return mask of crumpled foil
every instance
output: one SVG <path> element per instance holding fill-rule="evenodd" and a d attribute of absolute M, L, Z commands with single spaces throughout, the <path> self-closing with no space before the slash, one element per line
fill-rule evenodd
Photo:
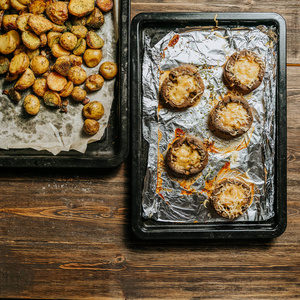
<path fill-rule="evenodd" d="M 178 29 L 167 34 L 155 44 L 157 37 L 151 34 L 145 34 L 143 42 L 145 51 L 142 69 L 143 105 L 143 137 L 149 144 L 148 160 L 143 189 L 143 217 L 166 222 L 228 222 L 228 220 L 217 215 L 208 200 L 215 183 L 224 178 L 231 177 L 240 178 L 248 183 L 252 190 L 253 196 L 252 204 L 244 214 L 233 221 L 245 222 L 267 220 L 274 216 L 274 166 L 276 122 L 275 118 L 276 100 L 276 70 L 277 62 L 276 29 L 272 27 L 260 26 L 243 28 L 194 28 Z M 254 51 L 265 59 L 266 69 L 262 84 L 245 98 L 251 106 L 254 119 L 253 124 L 249 131 L 242 136 L 231 141 L 224 141 L 214 136 L 209 130 L 207 125 L 208 115 L 213 106 L 229 92 L 222 80 L 223 67 L 229 56 L 235 52 L 244 49 Z M 193 64 L 197 67 L 205 86 L 205 91 L 198 105 L 179 112 L 170 110 L 159 106 L 158 96 L 160 73 L 185 64 Z M 164 159 L 168 146 L 174 139 L 177 127 L 181 129 L 188 135 L 196 136 L 209 145 L 209 158 L 207 166 L 200 175 L 190 179 L 180 179 L 170 176 L 166 171 L 164 164 Z M 171 42 L 179 34 L 178 42 L 173 46 Z"/>
<path fill-rule="evenodd" d="M 62 151 L 75 150 L 82 153 L 86 152 L 87 144 L 89 143 L 100 140 L 107 126 L 114 97 L 114 86 L 115 80 L 105 81 L 101 90 L 94 92 L 87 92 L 87 97 L 92 101 L 100 101 L 104 107 L 105 113 L 99 122 L 100 128 L 97 134 L 93 136 L 86 135 L 82 130 L 84 121 L 85 120 L 82 114 L 83 105 L 74 101 L 69 97 L 68 113 L 60 113 L 58 109 L 48 108 L 40 97 L 41 106 L 40 111 L 36 116 L 29 116 L 23 109 L 22 104 L 25 97 L 32 92 L 30 88 L 22 92 L 22 99 L 18 104 L 14 103 L 5 95 L 0 94 L 0 149 L 20 149 L 31 148 L 37 150 L 46 150 L 55 155 Z M 99 65 L 93 68 L 89 68 L 83 63 L 82 67 L 87 72 L 87 76 L 94 74 L 99 74 L 99 68 L 101 64 L 106 61 L 116 61 L 117 21 L 118 17 L 117 10 L 105 14 L 105 22 L 103 26 L 95 32 L 104 39 L 105 43 L 102 49 L 103 57 Z M 11 88 L 15 83 L 4 83 L 4 75 L 0 80 L 2 90 Z M 53 65 L 55 61 L 53 60 L 49 65 Z"/>

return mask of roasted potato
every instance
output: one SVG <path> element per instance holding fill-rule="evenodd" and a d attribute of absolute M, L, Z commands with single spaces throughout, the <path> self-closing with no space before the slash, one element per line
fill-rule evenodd
<path fill-rule="evenodd" d="M 18 32 L 14 30 L 12 30 L 2 35 L 0 35 L 0 53 L 5 54 L 9 54 L 13 52 L 15 52 L 14 51 L 20 43 L 20 36 Z"/>
<path fill-rule="evenodd" d="M 72 25 L 75 26 L 85 26 L 86 24 L 87 17 L 86 16 L 80 17 L 72 16 Z"/>
<path fill-rule="evenodd" d="M 62 97 L 66 97 L 70 96 L 73 90 L 74 86 L 73 82 L 69 81 L 68 82 L 64 88 L 63 91 L 62 89 L 59 95 Z"/>
<path fill-rule="evenodd" d="M 32 0 L 18 0 L 21 4 L 25 5 L 29 5 L 31 1 Z"/>
<path fill-rule="evenodd" d="M 32 15 L 29 17 L 28 24 L 31 28 L 38 36 L 52 29 L 53 25 L 49 20 L 39 15 Z"/>
<path fill-rule="evenodd" d="M 87 94 L 85 90 L 78 86 L 77 86 L 75 87 L 74 87 L 71 93 L 71 96 L 74 101 L 79 102 L 83 101 L 86 97 Z"/>
<path fill-rule="evenodd" d="M 18 91 L 24 90 L 28 88 L 34 84 L 35 78 L 34 74 L 30 68 L 27 68 L 27 69 L 18 80 L 15 85 L 14 88 Z"/>
<path fill-rule="evenodd" d="M 27 48 L 28 49 L 25 45 L 21 44 L 20 45 L 19 44 L 13 53 L 13 55 L 16 55 L 22 52 L 26 52 Z"/>
<path fill-rule="evenodd" d="M 55 2 L 48 5 L 46 9 L 46 14 L 50 20 L 54 23 L 58 25 L 63 25 L 64 23 L 68 18 L 68 8 L 66 3 L 61 1 L 57 1 L 59 2 Z"/>
<path fill-rule="evenodd" d="M 67 76 L 69 71 L 72 66 L 70 59 L 70 56 L 65 55 L 63 56 L 58 57 L 53 67 L 55 71 L 62 75 L 63 76 Z"/>
<path fill-rule="evenodd" d="M 2 21 L 2 27 L 4 31 L 17 30 L 18 28 L 17 24 L 17 20 L 19 16 L 18 14 L 11 14 L 9 15 L 4 15 Z"/>
<path fill-rule="evenodd" d="M 39 96 L 43 97 L 45 93 L 48 89 L 47 83 L 45 78 L 40 78 L 36 79 L 32 87 L 34 93 Z"/>
<path fill-rule="evenodd" d="M 100 9 L 101 11 L 106 12 L 110 11 L 113 7 L 113 0 L 97 0 L 96 3 L 96 4 Z"/>
<path fill-rule="evenodd" d="M 30 60 L 30 61 L 35 57 L 39 55 L 40 55 L 40 51 L 39 48 L 34 50 L 28 49 L 27 47 L 26 51 L 26 55 L 27 54 Z"/>
<path fill-rule="evenodd" d="M 75 55 L 79 55 L 78 56 L 83 54 L 85 52 L 86 48 L 86 43 L 85 39 L 81 38 L 79 39 L 78 39 L 77 43 L 73 51 L 74 56 Z"/>
<path fill-rule="evenodd" d="M 41 14 L 45 11 L 46 7 L 46 2 L 43 0 L 33 0 L 29 5 L 28 7 L 30 12 L 37 15 Z"/>
<path fill-rule="evenodd" d="M 11 82 L 17 80 L 19 76 L 19 74 L 12 74 L 9 72 L 8 71 L 5 78 L 5 82 Z"/>
<path fill-rule="evenodd" d="M 13 88 L 8 89 L 10 90 L 5 90 L 4 89 L 3 94 L 5 94 L 14 102 L 18 103 L 21 99 L 21 97 L 22 97 L 20 93 Z"/>
<path fill-rule="evenodd" d="M 90 119 L 86 119 L 84 123 L 83 128 L 84 132 L 89 135 L 95 135 L 99 130 L 100 125 L 99 124 L 96 120 Z"/>
<path fill-rule="evenodd" d="M 86 80 L 87 76 L 86 71 L 80 67 L 79 66 L 75 66 L 70 68 L 68 75 L 68 79 L 74 83 L 75 85 L 79 85 L 83 83 Z"/>
<path fill-rule="evenodd" d="M 87 23 L 86 25 L 91 28 L 97 29 L 101 27 L 104 23 L 104 17 L 101 11 L 97 8 L 95 8 L 91 14 L 87 17 Z"/>
<path fill-rule="evenodd" d="M 51 72 L 47 78 L 47 84 L 49 88 L 50 89 L 54 91 L 59 91 L 63 90 L 67 83 L 67 79 L 63 76 L 56 72 Z"/>
<path fill-rule="evenodd" d="M 12 7 L 19 11 L 22 11 L 26 9 L 27 7 L 28 6 L 24 5 L 17 0 L 10 0 L 11 4 Z"/>
<path fill-rule="evenodd" d="M 46 91 L 43 97 L 44 103 L 48 106 L 57 108 L 61 107 L 62 103 L 60 96 L 57 92 L 52 91 L 48 90 L 49 91 Z"/>
<path fill-rule="evenodd" d="M 100 102 L 96 101 L 91 101 L 93 102 L 90 102 L 83 107 L 83 115 L 88 119 L 92 119 L 97 120 L 101 119 L 104 114 L 104 108 L 102 104 Z"/>
<path fill-rule="evenodd" d="M 74 49 L 77 44 L 77 38 L 74 34 L 69 32 L 66 32 L 62 34 L 60 38 L 60 45 L 65 49 L 70 51 Z"/>
<path fill-rule="evenodd" d="M 93 31 L 88 31 L 87 35 L 86 36 L 86 42 L 89 47 L 93 49 L 99 49 L 103 47 L 104 45 L 104 41 L 98 34 Z"/>
<path fill-rule="evenodd" d="M 20 31 L 28 31 L 30 30 L 30 26 L 28 25 L 29 17 L 33 14 L 29 13 L 25 13 L 18 16 L 17 21 L 17 26 Z"/>
<path fill-rule="evenodd" d="M 47 44 L 47 34 L 46 33 L 42 33 L 39 37 L 41 42 L 40 46 L 41 48 L 46 46 Z"/>
<path fill-rule="evenodd" d="M 0 10 L 0 30 L 1 30 L 4 13 L 4 10 Z"/>
<path fill-rule="evenodd" d="M 11 4 L 10 5 L 10 0 L 0 0 L 0 9 L 6 11 L 4 10 L 8 10 L 10 8 Z"/>
<path fill-rule="evenodd" d="M 102 50 L 98 49 L 87 49 L 84 53 L 83 58 L 87 66 L 92 68 L 93 67 L 97 66 L 100 62 L 102 58 Z"/>
<path fill-rule="evenodd" d="M 71 66 L 81 66 L 83 62 L 82 58 L 81 56 L 77 56 L 72 54 L 72 55 L 69 56 L 71 64 Z"/>
<path fill-rule="evenodd" d="M 85 1 L 79 0 L 70 0 L 68 7 L 69 11 L 69 13 L 73 15 L 78 17 L 82 17 L 87 15 L 92 12 L 95 6 L 94 0 L 83 0 Z"/>
<path fill-rule="evenodd" d="M 79 25 L 77 26 L 72 26 L 71 28 L 71 32 L 78 38 L 85 38 L 88 31 L 86 27 L 84 26 Z"/>
<path fill-rule="evenodd" d="M 49 68 L 49 62 L 47 58 L 42 55 L 37 55 L 39 56 L 36 56 L 31 60 L 30 65 L 31 68 L 35 75 L 41 75 L 45 73 Z"/>
<path fill-rule="evenodd" d="M 23 44 L 28 48 L 32 50 L 38 49 L 41 43 L 41 42 L 39 38 L 36 34 L 33 33 L 28 31 L 24 31 L 21 36 Z"/>
<path fill-rule="evenodd" d="M 90 75 L 87 79 L 85 83 L 88 90 L 92 91 L 96 91 L 101 89 L 104 83 L 104 79 L 101 75 L 97 74 L 93 74 L 95 75 Z"/>
<path fill-rule="evenodd" d="M 30 94 L 26 96 L 23 103 L 23 106 L 26 112 L 31 115 L 35 115 L 39 112 L 40 108 L 40 103 L 39 99 L 35 96 L 31 94 Z"/>
<path fill-rule="evenodd" d="M 10 62 L 9 62 L 8 58 L 4 57 L 5 56 L 0 56 L 0 75 L 5 74 L 9 69 Z"/>
<path fill-rule="evenodd" d="M 68 28 L 64 25 L 60 25 L 53 23 L 52 31 L 54 32 L 58 32 L 62 33 L 66 31 L 67 29 Z"/>
<path fill-rule="evenodd" d="M 47 43 L 50 48 L 54 45 L 54 44 L 59 43 L 60 37 L 62 34 L 63 33 L 55 32 L 48 32 L 47 35 Z"/>
<path fill-rule="evenodd" d="M 57 58 L 61 56 L 68 55 L 71 53 L 65 49 L 59 44 L 54 43 L 51 49 L 53 56 Z"/>
<path fill-rule="evenodd" d="M 112 79 L 117 75 L 118 71 L 117 64 L 113 62 L 103 62 L 105 63 L 101 64 L 99 71 L 102 76 L 106 79 L 108 80 Z"/>
<path fill-rule="evenodd" d="M 20 74 L 24 72 L 29 66 L 30 61 L 28 55 L 24 52 L 22 52 L 16 55 L 12 58 L 10 63 L 9 70 L 11 74 Z"/>

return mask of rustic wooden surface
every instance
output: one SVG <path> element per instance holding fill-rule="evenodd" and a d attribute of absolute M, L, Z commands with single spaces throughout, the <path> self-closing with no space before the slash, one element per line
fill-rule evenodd
<path fill-rule="evenodd" d="M 288 66 L 288 224 L 286 232 L 280 237 L 271 241 L 189 242 L 173 243 L 163 242 L 142 242 L 134 237 L 130 228 L 130 166 L 128 162 L 113 170 L 94 171 L 42 170 L 20 170 L 0 169 L 0 297 L 7 298 L 122 299 L 300 299 L 300 136 L 299 132 L 300 126 L 300 66 Z M 288 64 L 300 64 L 299 40 L 300 18 L 300 5 L 299 1 L 267 0 L 263 1 L 247 0 L 214 0 L 187 0 L 149 1 L 133 0 L 132 5 L 132 17 L 140 12 L 171 11 L 216 11 L 229 12 L 234 11 L 277 12 L 283 15 L 287 22 Z"/>

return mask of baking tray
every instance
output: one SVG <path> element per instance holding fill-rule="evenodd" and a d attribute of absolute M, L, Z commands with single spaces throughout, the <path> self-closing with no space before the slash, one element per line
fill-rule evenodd
<path fill-rule="evenodd" d="M 286 92 L 286 26 L 285 21 L 279 14 L 273 13 L 217 13 L 145 13 L 137 15 L 132 21 L 131 50 L 131 109 L 133 117 L 131 121 L 132 173 L 132 227 L 135 234 L 142 239 L 260 239 L 267 239 L 274 238 L 282 234 L 285 230 L 287 223 L 287 157 Z M 151 30 L 153 45 L 170 31 L 179 28 L 198 26 L 216 26 L 214 19 L 216 15 L 220 26 L 246 26 L 271 25 L 276 26 L 278 34 L 277 96 L 276 101 L 276 122 L 275 169 L 275 186 L 274 217 L 267 221 L 251 222 L 201 223 L 186 224 L 173 222 L 161 222 L 142 218 L 142 195 L 143 183 L 147 165 L 148 143 L 143 139 L 142 130 L 142 66 L 144 50 L 143 39 L 146 30 Z"/>
<path fill-rule="evenodd" d="M 130 17 L 130 6 L 128 0 L 119 0 L 118 5 L 118 14 L 119 18 L 118 25 L 119 33 L 118 31 L 119 38 L 117 46 L 119 72 L 115 87 L 115 98 L 112 105 L 111 115 L 103 136 L 99 141 L 89 144 L 85 153 L 81 153 L 74 151 L 62 152 L 55 156 L 46 151 L 38 151 L 31 149 L 12 149 L 6 150 L 0 149 L 0 167 L 45 167 L 56 168 L 60 167 L 67 168 L 107 168 L 114 167 L 122 163 L 128 155 L 129 149 L 129 112 L 128 87 L 129 69 L 128 65 L 129 57 L 129 39 Z"/>

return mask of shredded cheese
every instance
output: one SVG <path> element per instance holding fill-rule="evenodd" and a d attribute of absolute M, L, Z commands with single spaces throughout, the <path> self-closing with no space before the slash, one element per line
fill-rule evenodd
<path fill-rule="evenodd" d="M 198 151 L 194 149 L 193 149 L 188 145 L 185 142 L 182 146 L 177 149 L 172 149 L 172 153 L 176 158 L 176 165 L 182 169 L 189 170 L 193 167 L 197 167 L 200 165 L 201 161 L 201 157 Z"/>

